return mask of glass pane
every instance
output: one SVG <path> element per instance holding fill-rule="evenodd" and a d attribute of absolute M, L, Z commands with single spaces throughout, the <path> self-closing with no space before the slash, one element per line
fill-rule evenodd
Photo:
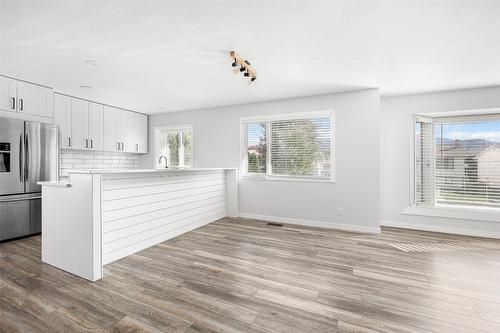
<path fill-rule="evenodd" d="M 184 166 L 187 167 L 192 167 L 192 134 L 190 130 L 185 130 L 181 133 L 183 133 L 183 138 L 184 158 Z"/>
<path fill-rule="evenodd" d="M 252 173 L 266 174 L 266 162 L 267 155 L 266 132 L 266 123 L 250 123 L 246 125 L 247 139 L 247 172 Z"/>
<path fill-rule="evenodd" d="M 167 133 L 167 139 L 168 147 L 170 152 L 169 161 L 169 165 L 172 166 L 179 166 L 179 162 L 180 134 L 178 133 Z"/>
<path fill-rule="evenodd" d="M 436 203 L 500 207 L 500 120 L 489 120 L 463 123 L 436 124 L 435 129 L 436 151 L 435 150 L 436 172 L 435 178 L 436 184 Z"/>
<path fill-rule="evenodd" d="M 331 177 L 331 122 L 329 117 L 318 118 L 271 121 L 271 164 L 272 174 L 277 175 L 298 176 Z"/>

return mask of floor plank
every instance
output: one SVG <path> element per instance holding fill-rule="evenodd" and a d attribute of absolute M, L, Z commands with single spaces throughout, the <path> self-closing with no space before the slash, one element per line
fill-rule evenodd
<path fill-rule="evenodd" d="M 103 280 L 91 283 L 41 262 L 41 237 L 37 236 L 0 244 L 0 332 L 281 332 L 285 333 L 306 332 L 500 332 L 500 253 L 498 240 L 389 228 L 384 228 L 379 235 L 289 225 L 269 226 L 263 221 L 225 218 L 105 266 Z M 428 252 L 406 252 L 390 244 L 423 244 Z M 464 250 L 443 251 L 447 242 L 465 242 Z M 439 251 L 433 251 L 433 244 L 440 244 Z"/>

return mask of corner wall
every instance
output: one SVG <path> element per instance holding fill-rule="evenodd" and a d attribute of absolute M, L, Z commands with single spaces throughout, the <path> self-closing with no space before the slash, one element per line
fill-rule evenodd
<path fill-rule="evenodd" d="M 254 116 L 326 110 L 335 110 L 335 139 L 334 137 L 336 183 L 291 182 L 284 181 L 241 180 L 239 184 L 239 212 L 240 216 L 294 223 L 352 230 L 366 232 L 379 232 L 380 188 L 380 147 L 379 140 L 380 98 L 378 89 L 282 100 L 227 107 L 171 113 L 150 116 L 150 125 L 149 142 L 154 143 L 154 127 L 193 124 L 194 150 L 194 167 L 240 167 L 240 118 Z M 149 168 L 154 166 L 154 146 L 150 144 L 150 153 L 142 158 L 142 167 Z M 337 208 L 341 208 L 342 216 L 337 216 Z"/>
<path fill-rule="evenodd" d="M 400 212 L 410 206 L 410 155 L 411 135 L 413 131 L 411 119 L 414 114 L 450 111 L 496 108 L 500 108 L 500 86 L 494 87 L 462 90 L 393 97 L 385 97 L 381 99 L 381 224 L 409 228 L 500 238 L 500 223 L 471 220 L 422 216 L 404 215 Z"/>

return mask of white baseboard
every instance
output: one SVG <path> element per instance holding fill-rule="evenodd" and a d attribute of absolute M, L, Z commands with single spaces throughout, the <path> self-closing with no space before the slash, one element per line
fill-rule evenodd
<path fill-rule="evenodd" d="M 363 226 L 347 224 L 343 224 L 328 222 L 304 219 L 299 219 L 283 217 L 272 216 L 253 214 L 243 213 L 239 213 L 238 217 L 244 218 L 260 220 L 283 223 L 301 225 L 306 226 L 321 227 L 326 228 L 343 230 L 356 232 L 369 233 L 373 233 L 378 234 L 381 232 L 379 226 Z"/>
<path fill-rule="evenodd" d="M 481 237 L 492 238 L 496 238 L 500 239 L 500 232 L 492 231 L 475 230 L 471 229 L 441 226 L 436 226 L 424 224 L 405 223 L 405 222 L 386 220 L 381 220 L 380 223 L 381 226 L 393 227 L 407 229 L 427 231 L 436 232 L 469 236 Z"/>

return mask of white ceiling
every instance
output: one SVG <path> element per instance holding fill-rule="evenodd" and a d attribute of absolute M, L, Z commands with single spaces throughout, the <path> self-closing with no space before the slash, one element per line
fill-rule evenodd
<path fill-rule="evenodd" d="M 60 91 L 109 104 L 149 113 L 183 110 L 319 94 L 379 86 L 383 95 L 390 95 L 500 84 L 500 1 L 270 1 L 234 1 L 151 1 L 76 1 L 1 1 L 0 31 L 1 35 L 1 72 L 6 75 L 51 86 Z M 258 81 L 250 86 L 240 74 L 233 75 L 228 52 L 233 49 L 252 62 L 258 73 Z M 97 61 L 99 66 L 89 66 L 85 61 L 91 59 Z M 80 89 L 81 84 L 91 86 L 91 92 Z"/>

